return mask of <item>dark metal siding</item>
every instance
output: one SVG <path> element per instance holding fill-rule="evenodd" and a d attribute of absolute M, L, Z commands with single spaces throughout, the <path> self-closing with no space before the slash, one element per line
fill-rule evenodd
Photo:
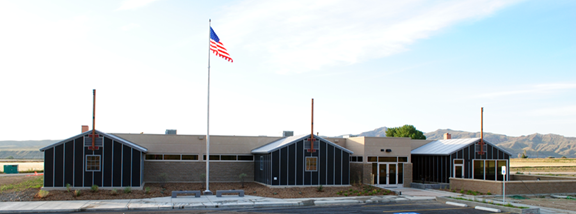
<path fill-rule="evenodd" d="M 349 185 L 350 183 L 350 154 L 346 152 L 343 152 L 342 163 L 342 184 L 345 185 Z"/>
<path fill-rule="evenodd" d="M 296 147 L 295 149 L 296 145 L 295 144 L 291 144 L 293 145 L 288 146 L 288 157 L 287 155 L 288 161 L 288 168 L 286 174 L 287 172 L 288 178 L 288 185 L 295 185 L 296 183 Z"/>
<path fill-rule="evenodd" d="M 103 150 L 104 148 L 103 162 L 104 160 L 103 167 L 103 174 L 104 172 L 103 179 L 103 187 L 111 187 L 112 185 L 112 162 L 113 158 L 112 153 L 112 140 L 109 138 L 105 138 L 104 141 L 104 145 Z"/>
<path fill-rule="evenodd" d="M 297 153 L 296 162 L 296 185 L 303 185 L 304 183 L 304 169 L 305 171 L 304 164 L 305 166 L 304 159 L 304 145 L 302 141 L 295 143 L 296 145 L 296 155 Z"/>
<path fill-rule="evenodd" d="M 75 139 L 74 146 L 74 155 L 73 153 L 74 159 L 74 181 L 73 186 L 76 187 L 83 187 L 84 163 L 83 153 L 84 145 L 83 137 Z"/>
<path fill-rule="evenodd" d="M 319 153 L 320 157 L 319 165 L 322 166 L 323 166 L 320 172 L 320 182 L 325 185 L 329 176 L 327 174 L 327 148 L 328 144 L 324 143 L 321 143 L 319 149 L 320 149 Z"/>
<path fill-rule="evenodd" d="M 129 146 L 123 145 L 122 150 L 122 186 L 130 186 L 131 180 L 131 173 L 130 175 L 131 169 L 131 149 Z"/>
<path fill-rule="evenodd" d="M 100 171 L 97 171 L 93 172 L 93 185 L 98 185 L 96 186 L 102 187 L 102 181 L 103 157 L 102 158 L 103 147 L 99 147 L 99 149 L 98 150 L 94 150 L 93 153 L 95 155 L 100 155 Z"/>
<path fill-rule="evenodd" d="M 53 180 L 54 172 L 54 148 L 52 148 L 44 151 L 44 158 L 45 156 L 44 165 L 44 187 L 53 187 L 54 178 Z"/>
<path fill-rule="evenodd" d="M 139 151 L 134 149 L 132 151 L 132 170 L 131 168 L 132 174 L 132 179 L 131 186 L 135 187 L 139 187 L 140 185 L 140 164 L 141 154 L 143 154 Z"/>
<path fill-rule="evenodd" d="M 335 181 L 334 171 L 335 161 L 334 150 L 334 146 L 330 145 L 328 145 L 327 152 L 328 163 L 327 166 L 327 185 L 333 185 Z"/>
<path fill-rule="evenodd" d="M 113 167 L 112 171 L 113 175 L 112 182 L 112 186 L 116 187 L 120 187 L 122 183 L 122 176 L 121 178 L 122 170 L 122 144 L 117 142 L 113 142 Z"/>
<path fill-rule="evenodd" d="M 280 168 L 279 164 L 280 158 L 280 153 L 279 151 L 276 151 L 272 152 L 272 162 L 271 160 L 272 167 L 271 165 L 272 173 L 272 177 L 271 181 L 272 185 L 279 185 L 279 179 L 278 179 Z M 274 179 L 275 177 L 276 179 L 276 180 Z"/>
<path fill-rule="evenodd" d="M 85 171 L 86 169 L 86 158 L 85 160 L 86 155 L 92 155 L 93 153 L 93 151 L 88 149 L 88 147 L 83 147 L 84 149 L 84 153 L 82 161 L 82 165 L 84 166 L 84 187 L 91 187 L 93 184 L 93 172 L 89 172 Z"/>
<path fill-rule="evenodd" d="M 64 186 L 63 182 L 64 178 L 64 162 L 63 160 L 64 156 L 63 152 L 64 145 L 59 145 L 55 147 L 54 162 L 54 186 L 56 187 L 60 187 Z"/>
<path fill-rule="evenodd" d="M 64 181 L 64 185 L 68 184 L 72 185 L 74 180 L 73 181 L 74 175 L 74 148 L 73 150 L 74 144 L 74 140 L 67 142 L 64 145 L 65 154 L 64 152 L 65 159 L 64 164 L 65 164 L 64 171 L 65 176 Z"/>
<path fill-rule="evenodd" d="M 287 172 L 288 161 L 287 148 L 283 148 L 281 149 L 280 150 L 280 166 L 279 175 L 280 185 L 287 185 L 287 178 L 290 176 L 286 174 Z"/>

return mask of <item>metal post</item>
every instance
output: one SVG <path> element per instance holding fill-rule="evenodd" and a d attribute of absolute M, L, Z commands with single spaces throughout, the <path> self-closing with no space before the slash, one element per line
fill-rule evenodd
<path fill-rule="evenodd" d="M 95 148 L 95 110 L 96 94 L 96 89 L 93 89 L 93 118 L 92 135 L 92 145 L 91 149 L 94 150 Z"/>
<path fill-rule="evenodd" d="M 210 96 L 210 47 L 211 19 L 209 19 L 209 28 L 208 30 L 209 34 L 208 39 L 209 37 L 208 43 L 209 47 L 208 48 L 208 88 L 207 93 L 208 91 L 207 102 L 207 128 L 206 147 L 206 190 L 204 191 L 204 195 L 212 195 L 212 193 L 209 189 L 209 171 L 210 145 L 209 124 L 209 116 Z"/>

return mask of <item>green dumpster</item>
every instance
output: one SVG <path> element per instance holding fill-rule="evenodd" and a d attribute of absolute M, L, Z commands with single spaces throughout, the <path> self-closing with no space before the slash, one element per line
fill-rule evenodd
<path fill-rule="evenodd" d="M 4 173 L 9 174 L 17 174 L 18 172 L 18 165 L 4 165 Z"/>

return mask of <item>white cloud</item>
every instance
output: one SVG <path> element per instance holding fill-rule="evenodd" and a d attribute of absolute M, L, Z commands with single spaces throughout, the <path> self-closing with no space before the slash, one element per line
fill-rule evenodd
<path fill-rule="evenodd" d="M 140 25 L 139 24 L 131 23 L 127 25 L 121 27 L 122 30 L 125 31 L 132 30 L 132 29 L 140 27 Z"/>
<path fill-rule="evenodd" d="M 566 89 L 572 89 L 576 88 L 576 84 L 560 83 L 553 83 L 549 84 L 540 84 L 531 86 L 526 89 L 517 90 L 503 91 L 488 93 L 481 94 L 476 97 L 492 98 L 504 96 L 515 95 L 525 94 L 544 93 L 548 93 L 556 91 L 558 91 Z"/>
<path fill-rule="evenodd" d="M 156 0 L 125 0 L 122 4 L 117 10 L 130 10 L 145 6 L 153 2 L 158 1 Z"/>
<path fill-rule="evenodd" d="M 513 0 L 440 1 L 434 2 L 417 0 L 413 1 L 336 1 L 245 1 L 225 9 L 225 15 L 217 21 L 215 28 L 227 46 L 246 49 L 262 59 L 268 67 L 280 73 L 303 72 L 314 70 L 327 66 L 354 64 L 363 61 L 384 57 L 407 50 L 409 45 L 420 39 L 428 38 L 436 32 L 464 20 L 484 17 L 516 1 Z M 233 48 L 228 48 L 233 56 Z"/>

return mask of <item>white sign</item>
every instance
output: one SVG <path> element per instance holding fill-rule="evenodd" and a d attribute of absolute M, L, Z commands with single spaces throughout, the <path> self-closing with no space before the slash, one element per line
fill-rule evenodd
<path fill-rule="evenodd" d="M 501 173 L 502 175 L 506 175 L 506 166 L 502 166 Z"/>

